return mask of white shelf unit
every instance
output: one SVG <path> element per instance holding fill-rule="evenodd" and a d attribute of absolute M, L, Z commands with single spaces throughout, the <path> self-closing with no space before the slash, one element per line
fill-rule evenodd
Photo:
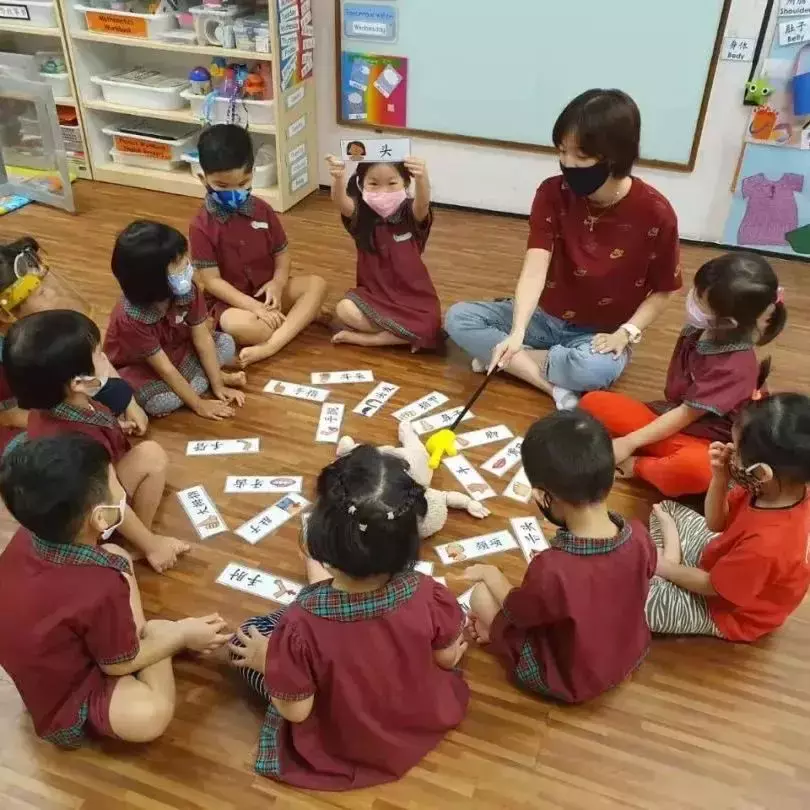
<path fill-rule="evenodd" d="M 76 102 L 76 85 L 73 73 L 64 23 L 59 7 L 54 5 L 55 15 L 58 25 L 53 27 L 33 25 L 23 22 L 14 22 L 0 18 L 0 51 L 31 55 L 41 51 L 60 50 L 66 63 L 72 96 L 55 96 L 54 100 L 57 106 L 72 107 L 76 109 L 79 128 L 84 146 L 84 154 L 70 153 L 69 168 L 78 177 L 84 179 L 93 179 L 86 150 L 87 139 L 84 133 L 82 118 Z"/>
<path fill-rule="evenodd" d="M 94 180 L 201 198 L 206 190 L 188 166 L 170 171 L 116 163 L 111 159 L 112 139 L 102 129 L 137 118 L 155 122 L 168 121 L 203 126 L 188 107 L 177 110 L 156 110 L 110 103 L 103 98 L 102 89 L 91 79 L 116 69 L 143 67 L 183 79 L 195 65 L 209 66 L 213 57 L 222 57 L 231 62 L 267 62 L 271 65 L 275 120 L 273 124 L 247 124 L 256 149 L 269 142 L 275 146 L 278 183 L 270 188 L 254 188 L 254 192 L 280 211 L 286 211 L 317 188 L 317 138 L 315 84 L 312 75 L 282 92 L 277 56 L 280 52 L 277 0 L 269 1 L 270 53 L 266 53 L 204 45 L 188 45 L 131 36 L 113 35 L 87 30 L 85 14 L 77 9 L 71 0 L 58 0 L 65 23 L 66 37 L 76 79 L 77 98 L 85 128 L 90 162 Z"/>

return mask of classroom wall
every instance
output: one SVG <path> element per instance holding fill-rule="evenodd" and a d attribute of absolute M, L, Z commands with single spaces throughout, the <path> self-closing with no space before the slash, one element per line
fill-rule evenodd
<path fill-rule="evenodd" d="M 636 173 L 667 196 L 678 214 L 682 236 L 690 239 L 720 241 L 731 200 L 731 185 L 740 153 L 743 132 L 747 123 L 747 110 L 740 102 L 751 64 L 721 61 L 718 65 L 705 121 L 695 171 L 687 173 L 641 168 Z M 434 199 L 438 202 L 520 214 L 528 213 L 536 186 L 545 178 L 557 172 L 557 161 L 553 155 L 471 145 L 456 142 L 418 138 L 413 141 L 413 151 L 427 160 L 431 175 Z M 338 149 L 340 138 L 368 135 L 368 131 L 339 127 L 336 123 L 335 90 L 335 17 L 333 0 L 319 0 L 315 5 L 317 42 L 315 65 L 318 99 L 318 126 L 321 157 Z M 767 0 L 733 0 L 726 30 L 727 36 L 756 37 Z M 322 184 L 329 184 L 329 176 L 321 160 L 319 177 Z M 688 59 L 688 44 L 684 42 L 683 56 Z M 598 69 L 594 69 L 594 84 L 598 84 Z"/>

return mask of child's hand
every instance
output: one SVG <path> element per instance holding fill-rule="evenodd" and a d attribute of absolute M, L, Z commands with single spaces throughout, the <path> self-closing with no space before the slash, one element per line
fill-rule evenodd
<path fill-rule="evenodd" d="M 625 351 L 629 343 L 629 335 L 627 331 L 622 328 L 620 328 L 612 333 L 600 333 L 594 336 L 592 343 L 592 352 L 600 354 L 613 354 L 615 359 L 618 359 Z"/>
<path fill-rule="evenodd" d="M 133 398 L 122 417 L 134 425 L 133 435 L 140 437 L 146 434 L 149 422 L 148 416 L 142 407 L 137 402 Z"/>
<path fill-rule="evenodd" d="M 233 407 L 216 399 L 212 400 L 201 400 L 194 411 L 200 417 L 217 421 L 224 419 L 234 417 L 235 411 Z"/>
<path fill-rule="evenodd" d="M 155 535 L 151 536 L 153 545 L 146 551 L 145 556 L 147 561 L 158 574 L 173 568 L 177 561 L 177 557 L 189 551 L 191 546 L 185 542 L 170 536 Z"/>
<path fill-rule="evenodd" d="M 181 619 L 178 623 L 183 633 L 186 648 L 193 651 L 206 654 L 212 652 L 226 644 L 231 638 L 230 634 L 221 632 L 227 628 L 226 622 L 217 614 L 212 614 L 202 617 Z"/>
<path fill-rule="evenodd" d="M 416 181 L 427 176 L 426 162 L 422 159 L 417 157 L 407 156 L 404 162 L 405 167 Z"/>
<path fill-rule="evenodd" d="M 712 442 L 709 449 L 709 458 L 712 474 L 719 477 L 728 478 L 729 476 L 728 465 L 734 453 L 734 445 L 730 443 L 716 442 Z"/>
<path fill-rule="evenodd" d="M 260 287 L 253 297 L 260 299 L 263 295 L 265 299 L 264 304 L 268 309 L 275 310 L 281 310 L 284 285 L 279 284 L 276 280 L 271 280 Z"/>
<path fill-rule="evenodd" d="M 489 509 L 480 502 L 470 498 L 466 508 L 469 514 L 479 519 L 483 519 L 487 517 L 491 514 Z"/>
<path fill-rule="evenodd" d="M 663 551 L 660 555 L 669 563 L 675 565 L 680 565 L 682 558 L 682 552 L 680 539 L 676 523 L 670 514 L 664 510 L 662 504 L 655 504 L 652 510 L 657 520 L 662 533 L 663 545 Z"/>
<path fill-rule="evenodd" d="M 232 656 L 232 665 L 238 668 L 248 668 L 264 674 L 269 643 L 269 638 L 262 635 L 256 627 L 249 627 L 246 634 L 240 627 L 236 632 L 234 637 L 238 643 L 232 640 L 227 646 Z"/>
<path fill-rule="evenodd" d="M 328 165 L 331 177 L 337 181 L 341 181 L 345 180 L 346 171 L 346 167 L 344 162 L 332 154 L 326 156 L 326 161 Z"/>
<path fill-rule="evenodd" d="M 245 403 L 246 397 L 243 391 L 225 386 L 212 390 L 217 400 L 236 407 L 242 407 Z"/>
<path fill-rule="evenodd" d="M 123 433 L 128 436 L 135 435 L 143 435 L 141 434 L 137 434 L 137 426 L 135 422 L 124 415 L 118 417 L 118 423 Z"/>
<path fill-rule="evenodd" d="M 463 575 L 466 580 L 472 582 L 485 582 L 493 573 L 497 574 L 501 573 L 496 566 L 484 564 L 476 564 L 469 567 L 465 570 Z"/>

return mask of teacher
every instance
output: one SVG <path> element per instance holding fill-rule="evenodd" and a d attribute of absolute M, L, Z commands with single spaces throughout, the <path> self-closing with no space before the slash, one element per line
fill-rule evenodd
<path fill-rule="evenodd" d="M 662 312 L 674 292 L 681 287 L 677 217 L 665 197 L 630 172 L 639 155 L 640 113 L 634 101 L 622 91 L 595 89 L 579 95 L 566 106 L 553 127 L 553 143 L 558 148 L 561 174 L 545 180 L 537 190 L 531 212 L 528 246 L 514 299 L 455 303 L 446 314 L 446 332 L 473 359 L 473 369 L 480 372 L 498 367 L 552 396 L 559 408 L 574 408 L 582 392 L 607 388 L 620 376 L 629 361 L 631 345 L 640 342 L 644 331 Z"/>

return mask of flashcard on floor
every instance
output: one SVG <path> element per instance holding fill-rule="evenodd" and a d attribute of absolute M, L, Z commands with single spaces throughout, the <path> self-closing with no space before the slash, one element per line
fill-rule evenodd
<path fill-rule="evenodd" d="M 299 494 L 290 493 L 283 498 L 236 529 L 235 533 L 251 544 L 255 544 L 285 523 L 292 517 L 300 512 L 309 502 Z"/>
<path fill-rule="evenodd" d="M 307 400 L 317 402 L 323 402 L 327 400 L 330 394 L 328 390 L 289 382 L 274 380 L 270 380 L 264 387 L 264 392 L 299 399 Z"/>
<path fill-rule="evenodd" d="M 457 447 L 460 449 L 468 449 L 491 443 L 505 440 L 513 437 L 512 431 L 506 426 L 502 424 L 491 428 L 486 428 L 457 435 L 456 440 Z"/>
<path fill-rule="evenodd" d="M 349 371 L 319 372 L 313 372 L 311 375 L 311 385 L 317 385 L 341 384 L 356 383 L 366 383 L 375 381 L 372 370 L 351 370 Z"/>
<path fill-rule="evenodd" d="M 449 428 L 462 411 L 464 406 L 459 406 L 416 421 L 412 423 L 416 434 L 420 436 L 444 428 Z M 475 418 L 473 413 L 468 411 L 461 421 L 464 422 L 469 420 Z"/>
<path fill-rule="evenodd" d="M 394 412 L 392 416 L 399 421 L 410 421 L 442 405 L 448 401 L 448 397 L 438 391 L 434 391 L 429 394 L 413 402 Z"/>
<path fill-rule="evenodd" d="M 482 501 L 495 496 L 496 494 L 472 465 L 466 459 L 463 455 L 459 454 L 454 457 L 446 457 L 443 462 L 445 465 L 473 499 Z"/>
<path fill-rule="evenodd" d="M 504 490 L 503 495 L 511 499 L 524 503 L 528 503 L 531 497 L 531 486 L 522 466 L 517 474 L 513 477 L 506 489 Z"/>
<path fill-rule="evenodd" d="M 445 577 L 441 576 L 437 576 L 433 577 L 434 581 L 446 587 L 447 587 L 447 581 Z"/>
<path fill-rule="evenodd" d="M 259 453 L 260 438 L 248 438 L 246 439 L 209 440 L 190 441 L 187 445 L 186 456 L 204 456 L 238 454 Z"/>
<path fill-rule="evenodd" d="M 521 448 L 524 437 L 516 437 L 507 445 L 486 461 L 481 465 L 481 469 L 500 477 L 513 468 L 521 459 Z"/>
<path fill-rule="evenodd" d="M 253 494 L 299 492 L 303 489 L 303 476 L 227 476 L 224 490 L 226 494 L 244 493 Z"/>
<path fill-rule="evenodd" d="M 271 573 L 247 567 L 231 561 L 218 577 L 216 583 L 284 605 L 288 605 L 294 602 L 303 585 Z"/>
<path fill-rule="evenodd" d="M 181 505 L 192 523 L 199 536 L 203 540 L 229 530 L 227 526 L 203 486 L 199 485 L 178 492 L 177 495 Z"/>
<path fill-rule="evenodd" d="M 432 576 L 435 567 L 433 562 L 425 561 L 419 561 L 413 565 L 413 570 L 417 571 L 427 576 Z"/>
<path fill-rule="evenodd" d="M 381 382 L 354 408 L 353 413 L 368 417 L 375 415 L 390 399 L 399 389 L 399 386 L 386 382 Z"/>
<path fill-rule="evenodd" d="M 517 548 L 518 545 L 511 533 L 507 529 L 489 534 L 478 536 L 437 546 L 435 550 L 442 563 L 448 565 L 478 558 L 487 555 Z"/>
<path fill-rule="evenodd" d="M 547 542 L 537 519 L 533 517 L 518 517 L 510 519 L 510 523 L 514 534 L 527 562 L 531 562 L 536 555 L 550 548 L 549 543 Z"/>
<path fill-rule="evenodd" d="M 458 597 L 457 600 L 458 603 L 466 615 L 471 612 L 471 599 L 474 588 L 473 586 Z"/>
<path fill-rule="evenodd" d="M 331 403 L 327 402 L 322 407 L 315 438 L 315 441 L 321 443 L 337 443 L 340 429 L 343 419 L 345 407 L 343 403 Z"/>

